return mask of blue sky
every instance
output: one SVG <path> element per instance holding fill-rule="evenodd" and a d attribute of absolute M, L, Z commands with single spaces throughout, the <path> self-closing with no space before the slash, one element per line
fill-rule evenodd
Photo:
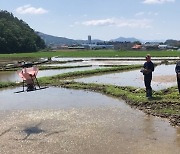
<path fill-rule="evenodd" d="M 17 17 L 23 20 L 32 28 L 37 31 L 56 36 L 65 37 L 75 39 L 87 39 L 87 35 L 91 35 L 93 39 L 97 39 L 108 40 L 117 38 L 121 36 L 124 37 L 135 37 L 139 39 L 148 40 L 158 40 L 175 39 L 180 40 L 180 0 L 0 0 L 0 10 L 6 10 L 13 13 Z"/>

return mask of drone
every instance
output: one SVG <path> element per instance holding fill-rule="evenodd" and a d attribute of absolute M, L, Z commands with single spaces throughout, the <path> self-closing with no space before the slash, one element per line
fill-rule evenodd
<path fill-rule="evenodd" d="M 30 63 L 26 63 L 25 61 L 21 61 L 19 62 L 18 63 L 18 67 L 21 67 L 21 70 L 18 70 L 17 73 L 22 80 L 23 85 L 23 89 L 22 91 L 14 92 L 16 93 L 27 92 L 25 91 L 29 92 L 33 91 L 40 90 L 48 88 L 49 87 L 40 87 L 40 85 L 37 79 L 37 75 L 39 70 L 37 66 L 39 64 L 45 63 L 49 61 L 38 62 Z M 25 88 L 26 86 L 26 90 Z"/>

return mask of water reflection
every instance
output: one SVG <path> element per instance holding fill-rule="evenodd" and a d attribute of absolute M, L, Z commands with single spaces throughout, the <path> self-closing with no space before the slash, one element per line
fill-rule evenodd
<path fill-rule="evenodd" d="M 116 85 L 123 86 L 131 86 L 135 87 L 144 88 L 143 76 L 141 72 L 138 70 L 134 70 L 132 71 L 124 72 L 108 74 L 104 75 L 89 77 L 78 79 L 77 79 L 74 81 L 89 83 L 99 83 Z M 174 86 L 176 85 L 175 72 L 175 65 L 161 65 L 156 67 L 154 72 L 153 73 L 153 78 L 152 85 L 153 90 L 159 90 Z M 172 76 L 172 78 L 171 82 L 167 81 L 161 80 L 161 77 L 164 76 L 166 77 L 167 75 L 170 76 Z"/>
<path fill-rule="evenodd" d="M 21 86 L 18 88 L 1 90 L 0 93 L 1 102 L 0 103 L 0 110 L 6 110 L 35 109 L 56 109 L 60 108 L 87 107 L 97 107 L 110 105 L 117 106 L 115 105 L 120 106 L 126 108 L 125 105 L 124 101 L 116 100 L 112 98 L 103 96 L 101 94 L 80 90 L 74 90 L 59 88 L 55 88 L 51 87 L 46 89 L 36 91 L 19 93 L 14 93 L 14 92 L 22 90 Z M 86 102 L 83 101 L 86 100 Z"/>
<path fill-rule="evenodd" d="M 59 60 L 62 61 L 66 62 L 67 61 L 67 63 L 59 64 L 52 64 L 49 66 L 83 66 L 88 65 L 99 66 L 114 65 L 133 65 L 142 64 L 144 63 L 144 59 L 142 60 L 143 59 L 139 60 L 127 60 L 119 59 L 121 60 L 117 59 L 111 59 L 105 60 L 107 59 L 102 60 L 104 59 L 87 59 L 83 58 L 85 59 L 80 59 L 83 61 L 73 62 L 73 59 L 72 62 L 68 62 L 69 59 Z M 158 60 L 156 61 L 155 62 L 155 63 L 159 63 L 162 61 Z M 78 60 L 77 58 L 76 60 Z"/>
<path fill-rule="evenodd" d="M 79 90 L 74 90 L 50 87 L 49 89 L 33 92 L 28 92 L 17 94 L 12 93 L 19 90 L 19 88 L 2 90 L 0 93 L 0 111 L 11 110 L 13 114 L 10 114 L 3 119 L 3 125 L 0 125 L 1 131 L 5 127 L 12 126 L 16 127 L 25 126 L 28 124 L 38 124 L 42 121 L 41 128 L 37 129 L 32 125 L 23 130 L 28 136 L 29 132 L 36 129 L 35 133 L 41 131 L 43 136 L 40 141 L 46 143 L 48 139 L 51 139 L 59 142 L 59 139 L 71 140 L 73 144 L 68 144 L 69 149 L 73 149 L 76 143 L 81 150 L 86 149 L 86 152 L 93 153 L 116 153 L 122 152 L 123 153 L 160 153 L 167 154 L 172 153 L 177 154 L 180 150 L 179 138 L 180 130 L 169 125 L 167 120 L 150 116 L 146 116 L 143 112 L 131 108 L 125 104 L 123 100 L 115 99 L 98 93 Z M 4 144 L 14 141 L 8 137 L 12 137 L 9 133 L 13 134 L 14 138 L 22 137 L 19 131 L 6 128 L 5 130 L 9 130 L 4 136 L 2 144 Z M 57 132 L 57 130 L 67 130 L 65 134 L 60 133 L 46 138 L 46 132 L 42 130 L 48 130 L 47 132 Z M 67 147 L 67 145 L 62 142 L 60 147 Z M 32 138 L 39 139 L 39 135 L 35 136 L 31 136 Z M 92 150 L 93 146 L 100 147 L 93 151 Z M 35 141 L 28 144 L 33 144 L 38 142 Z M 24 141 L 19 144 L 23 145 Z M 22 148 L 27 146 L 19 146 Z M 6 131 L 2 131 L 1 134 Z M 57 144 L 51 144 L 55 146 Z"/>
<path fill-rule="evenodd" d="M 66 62 L 63 64 L 58 64 L 55 66 L 71 66 L 88 65 L 96 65 L 94 66 L 101 65 L 129 65 L 144 64 L 145 59 L 143 58 L 145 57 L 122 57 L 118 58 L 104 57 L 100 57 L 92 58 L 94 57 L 88 58 L 62 58 L 54 57 L 53 56 L 52 61 L 57 61 Z M 152 57 L 153 62 L 156 63 L 162 63 L 160 62 L 166 60 L 170 62 L 175 62 L 180 57 Z"/>
<path fill-rule="evenodd" d="M 20 77 L 19 79 L 17 72 L 13 71 L 3 71 L 5 72 L 0 71 L 0 81 L 5 82 L 19 81 L 20 81 Z"/>
<path fill-rule="evenodd" d="M 69 72 L 81 71 L 86 70 L 90 70 L 100 68 L 97 66 L 92 66 L 94 67 L 89 67 L 73 68 L 67 69 L 51 70 L 40 70 L 38 73 L 37 77 L 51 76 L 59 74 L 61 74 Z M 16 71 L 6 71 L 4 72 L 0 71 L 0 81 L 5 82 L 9 82 L 9 81 L 13 82 L 17 82 L 21 81 L 21 79 L 18 75 Z"/>
<path fill-rule="evenodd" d="M 122 86 L 130 86 L 144 88 L 143 76 L 140 72 L 139 70 L 133 70 L 131 71 L 116 73 L 109 74 L 97 76 L 88 77 L 79 79 L 77 79 L 74 81 L 89 83 L 100 83 L 117 85 Z M 174 86 L 176 86 L 176 84 L 175 65 L 161 65 L 156 67 L 154 73 L 153 71 L 153 75 L 152 86 L 153 90 L 159 90 Z M 90 70 L 100 68 L 99 66 L 94 66 L 92 67 L 70 68 L 70 69 L 50 70 L 40 70 L 37 77 L 51 76 L 64 73 L 71 72 L 87 70 Z M 17 75 L 16 71 L 12 72 L 5 71 L 7 72 L 0 72 L 0 81 L 6 81 L 4 82 L 10 81 L 14 82 L 21 81 L 20 77 Z"/>
<path fill-rule="evenodd" d="M 105 60 L 112 61 L 116 60 L 117 61 L 129 61 L 127 60 L 134 61 L 140 61 L 140 60 L 144 61 L 146 59 L 143 57 L 94 57 L 84 58 L 86 57 L 80 58 L 76 58 L 72 57 L 66 58 L 62 57 L 64 58 L 58 57 L 52 57 L 51 60 L 54 61 L 61 61 L 65 62 L 76 61 L 95 61 L 99 60 L 98 61 L 102 60 L 105 61 Z M 155 61 L 167 60 L 170 61 L 178 60 L 180 58 L 178 57 L 152 57 L 152 60 Z"/>
<path fill-rule="evenodd" d="M 90 66 L 88 65 L 97 66 L 106 66 L 110 65 L 108 66 L 117 65 L 133 65 L 142 64 L 145 62 L 143 61 L 95 61 L 90 60 L 90 61 L 74 62 L 69 63 L 57 64 L 48 64 L 43 66 Z M 159 62 L 160 64 L 160 61 Z"/>

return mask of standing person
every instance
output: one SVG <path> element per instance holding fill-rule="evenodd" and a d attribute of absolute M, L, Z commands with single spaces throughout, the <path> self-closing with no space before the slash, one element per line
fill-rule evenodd
<path fill-rule="evenodd" d="M 147 56 L 144 58 L 146 58 L 146 62 L 145 62 L 142 70 L 140 71 L 143 73 L 144 77 L 144 82 L 146 89 L 146 97 L 151 98 L 152 96 L 151 79 L 152 81 L 152 73 L 154 70 L 154 65 L 152 61 L 151 62 L 151 57 L 148 53 Z"/>
<path fill-rule="evenodd" d="M 178 61 L 176 65 L 175 70 L 177 78 L 177 81 L 179 93 L 180 93 L 180 61 Z"/>

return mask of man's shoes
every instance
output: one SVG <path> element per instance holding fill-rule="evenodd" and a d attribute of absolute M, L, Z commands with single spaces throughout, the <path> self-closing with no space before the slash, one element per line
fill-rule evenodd
<path fill-rule="evenodd" d="M 152 98 L 152 89 L 148 89 L 147 91 L 146 89 L 146 98 L 147 96 L 149 100 L 150 99 Z"/>

